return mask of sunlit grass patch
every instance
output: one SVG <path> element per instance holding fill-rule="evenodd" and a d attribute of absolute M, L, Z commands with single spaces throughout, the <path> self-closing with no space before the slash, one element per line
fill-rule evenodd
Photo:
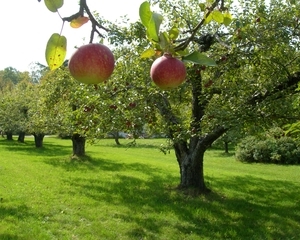
<path fill-rule="evenodd" d="M 87 145 L 87 157 L 79 160 L 71 159 L 72 141 L 46 137 L 43 149 L 35 149 L 33 139 L 27 138 L 25 144 L 0 140 L 0 239 L 204 239 L 297 239 L 300 234 L 300 192 L 299 166 L 283 166 L 256 164 L 246 164 L 236 161 L 233 155 L 224 155 L 221 150 L 209 150 L 205 156 L 205 176 L 212 193 L 204 196 L 192 197 L 175 189 L 179 181 L 179 170 L 173 152 L 164 156 L 157 147 L 166 140 L 160 139 L 139 139 L 134 147 L 125 146 L 130 141 L 121 139 L 122 146 L 118 148 L 112 140 L 101 140 L 95 145 Z"/>

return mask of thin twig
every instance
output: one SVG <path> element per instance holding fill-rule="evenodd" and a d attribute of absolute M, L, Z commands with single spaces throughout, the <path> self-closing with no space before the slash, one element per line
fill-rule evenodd
<path fill-rule="evenodd" d="M 90 39 L 90 44 L 93 40 L 95 31 L 100 37 L 104 37 L 97 29 L 97 28 L 102 29 L 107 32 L 111 31 L 110 30 L 102 25 L 96 20 L 94 16 L 91 12 L 86 2 L 86 0 L 80 0 L 79 7 L 80 5 L 79 11 L 71 16 L 62 18 L 63 21 L 67 21 L 70 22 L 73 20 L 78 18 L 79 17 L 84 16 L 84 12 L 86 12 L 92 24 L 92 27 Z"/>
<path fill-rule="evenodd" d="M 204 25 L 205 19 L 211 14 L 214 9 L 218 4 L 220 1 L 221 0 L 216 0 L 211 6 L 208 10 L 208 11 L 203 18 L 198 24 L 192 31 L 192 33 L 190 37 L 184 42 L 175 47 L 174 50 L 177 51 L 184 50 L 188 45 L 194 39 L 196 34 L 200 28 Z"/>

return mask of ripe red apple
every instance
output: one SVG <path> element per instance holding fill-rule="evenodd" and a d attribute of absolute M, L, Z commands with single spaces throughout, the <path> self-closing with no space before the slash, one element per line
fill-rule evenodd
<path fill-rule="evenodd" d="M 156 85 L 163 90 L 169 90 L 177 87 L 185 80 L 186 76 L 186 70 L 185 66 L 183 62 L 176 58 L 172 57 L 172 55 L 170 54 L 165 53 L 164 55 L 156 59 L 153 63 L 150 70 L 150 74 L 151 78 Z"/>
<path fill-rule="evenodd" d="M 114 105 L 110 105 L 110 109 L 112 109 L 116 110 L 118 107 L 117 106 L 113 104 Z"/>
<path fill-rule="evenodd" d="M 204 84 L 205 89 L 206 88 L 210 87 L 213 83 L 214 82 L 210 79 L 209 81 Z"/>
<path fill-rule="evenodd" d="M 75 53 L 71 57 L 69 61 L 69 69 L 70 73 L 77 81 L 88 84 L 97 84 L 106 81 L 111 75 L 114 69 L 114 63 L 115 65 L 114 57 L 110 49 L 106 46 L 102 44 L 96 43 L 92 43 L 79 47 Z"/>
<path fill-rule="evenodd" d="M 135 108 L 137 104 L 135 102 L 131 102 L 130 104 L 129 102 L 129 107 L 131 108 Z"/>

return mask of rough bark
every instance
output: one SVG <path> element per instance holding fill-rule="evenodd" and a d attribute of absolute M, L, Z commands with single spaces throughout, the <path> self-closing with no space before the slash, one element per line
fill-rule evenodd
<path fill-rule="evenodd" d="M 180 181 L 179 187 L 183 189 L 194 188 L 199 193 L 205 193 L 210 192 L 205 183 L 204 174 L 203 168 L 204 156 L 205 151 L 209 148 L 214 141 L 220 137 L 228 130 L 223 127 L 216 127 L 212 132 L 206 135 L 198 137 L 193 137 L 193 139 L 190 139 L 190 143 L 188 146 L 187 141 L 183 141 L 176 143 L 174 143 L 174 147 L 177 160 L 179 164 L 181 180 Z"/>
<path fill-rule="evenodd" d="M 45 134 L 41 133 L 34 133 L 33 136 L 34 136 L 35 144 L 36 148 L 42 148 L 43 146 L 43 141 Z"/>
<path fill-rule="evenodd" d="M 80 135 L 81 134 L 73 134 L 72 137 L 73 154 L 73 156 L 75 156 L 80 157 L 85 155 L 85 145 L 86 139 L 85 137 Z"/>
<path fill-rule="evenodd" d="M 184 156 L 186 157 L 182 157 L 181 162 L 180 172 L 181 178 L 179 187 L 183 189 L 187 189 L 191 188 L 196 189 L 197 192 L 201 193 L 205 193 L 210 192 L 205 183 L 204 176 L 203 168 L 204 152 L 200 154 L 198 152 L 197 156 L 199 158 L 195 158 L 195 155 L 190 153 Z"/>
<path fill-rule="evenodd" d="M 25 137 L 25 132 L 20 132 L 18 136 L 18 142 L 24 143 Z"/>

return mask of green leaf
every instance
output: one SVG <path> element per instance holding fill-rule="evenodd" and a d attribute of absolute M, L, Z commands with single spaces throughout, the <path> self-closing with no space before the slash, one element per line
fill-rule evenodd
<path fill-rule="evenodd" d="M 182 61 L 187 62 L 191 62 L 197 64 L 199 64 L 207 66 L 215 66 L 217 65 L 215 61 L 212 59 L 206 56 L 206 55 L 196 51 L 188 55 L 184 56 L 183 55 Z"/>
<path fill-rule="evenodd" d="M 55 33 L 49 38 L 49 39 L 47 43 L 46 50 L 45 54 L 47 63 L 51 71 L 58 68 L 63 64 L 66 54 L 67 41 L 66 37 L 59 35 L 61 34 Z"/>
<path fill-rule="evenodd" d="M 177 38 L 179 35 L 179 29 L 176 27 L 172 27 L 169 32 L 169 38 L 173 40 L 177 39 Z"/>
<path fill-rule="evenodd" d="M 204 23 L 206 24 L 210 23 L 213 19 L 212 14 L 210 14 L 205 18 L 205 22 Z"/>
<path fill-rule="evenodd" d="M 225 12 L 223 15 L 224 18 L 223 23 L 225 26 L 229 26 L 232 21 L 232 16 L 229 12 Z"/>
<path fill-rule="evenodd" d="M 219 23 L 223 23 L 224 18 L 222 13 L 218 10 L 214 10 L 211 14 L 213 19 L 214 20 Z"/>
<path fill-rule="evenodd" d="M 165 32 L 161 33 L 160 32 L 159 43 L 160 47 L 163 49 L 168 49 L 170 45 L 170 41 L 167 33 Z"/>
<path fill-rule="evenodd" d="M 141 54 L 141 58 L 149 58 L 155 55 L 156 52 L 155 51 L 153 48 L 151 48 L 146 50 Z"/>
<path fill-rule="evenodd" d="M 158 37 L 160 25 L 162 22 L 163 18 L 161 14 L 155 13 L 153 12 L 149 23 L 147 28 L 147 32 L 150 39 L 156 41 L 154 42 L 159 42 L 159 37 Z"/>
<path fill-rule="evenodd" d="M 150 7 L 150 3 L 146 1 L 144 2 L 140 5 L 139 11 L 139 15 L 142 23 L 147 29 L 152 16 L 152 13 Z"/>
<path fill-rule="evenodd" d="M 44 0 L 45 4 L 49 11 L 53 12 L 57 12 L 57 10 L 63 6 L 64 1 L 62 0 Z"/>
<path fill-rule="evenodd" d="M 291 5 L 295 5 L 296 3 L 296 1 L 294 0 L 289 0 L 289 1 Z"/>
<path fill-rule="evenodd" d="M 206 5 L 204 3 L 200 3 L 199 6 L 202 12 L 204 12 L 206 9 Z"/>
<path fill-rule="evenodd" d="M 143 25 L 146 27 L 147 31 L 147 35 L 150 40 L 155 42 L 159 42 L 159 29 L 163 19 L 162 15 L 151 11 L 150 7 L 150 3 L 146 1 L 141 4 L 139 10 L 140 19 L 141 19 Z"/>

